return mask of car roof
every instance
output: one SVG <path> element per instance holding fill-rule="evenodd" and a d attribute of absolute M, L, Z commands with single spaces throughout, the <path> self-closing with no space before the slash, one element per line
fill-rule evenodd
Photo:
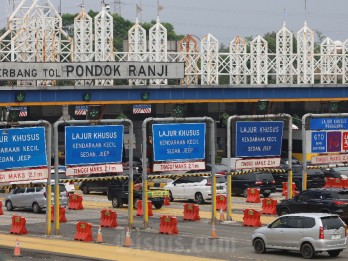
<path fill-rule="evenodd" d="M 293 216 L 297 217 L 295 216 L 308 217 L 314 217 L 312 218 L 319 217 L 335 216 L 339 217 L 338 216 L 337 214 L 323 213 L 297 213 L 295 214 L 290 214 L 284 215 L 281 217 L 289 216 Z"/>

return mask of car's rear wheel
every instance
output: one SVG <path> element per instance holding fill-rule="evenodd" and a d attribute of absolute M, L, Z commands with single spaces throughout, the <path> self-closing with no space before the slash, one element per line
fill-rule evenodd
<path fill-rule="evenodd" d="M 82 188 L 82 193 L 85 194 L 89 194 L 89 189 L 87 185 L 84 185 Z"/>
<path fill-rule="evenodd" d="M 201 204 L 205 202 L 204 201 L 203 195 L 199 192 L 198 191 L 195 195 L 195 201 L 197 204 Z"/>
<path fill-rule="evenodd" d="M 328 251 L 328 254 L 332 257 L 336 257 L 340 255 L 338 254 L 340 254 L 342 250 L 330 250 L 332 251 Z"/>
<path fill-rule="evenodd" d="M 263 197 L 266 198 L 268 198 L 269 197 L 271 193 L 263 193 Z"/>
<path fill-rule="evenodd" d="M 40 213 L 41 209 L 39 205 L 37 204 L 39 203 L 34 202 L 32 206 L 32 209 L 35 214 L 36 214 Z"/>
<path fill-rule="evenodd" d="M 287 208 L 281 208 L 279 213 L 280 215 L 281 216 L 286 215 L 291 213 L 291 211 Z"/>
<path fill-rule="evenodd" d="M 119 208 L 121 206 L 121 202 L 120 198 L 116 197 L 113 197 L 112 200 L 112 206 L 115 208 Z"/>
<path fill-rule="evenodd" d="M 10 211 L 12 211 L 14 209 L 11 201 L 6 201 L 5 205 L 7 210 Z"/>
<path fill-rule="evenodd" d="M 163 204 L 161 203 L 157 203 L 159 202 L 155 203 L 154 204 L 155 208 L 158 209 L 162 208 Z"/>
<path fill-rule="evenodd" d="M 315 255 L 315 251 L 313 247 L 310 243 L 304 243 L 301 247 L 301 251 L 302 257 L 306 259 L 310 259 L 314 257 Z"/>
<path fill-rule="evenodd" d="M 261 254 L 265 253 L 266 251 L 265 243 L 264 242 L 261 238 L 258 238 L 254 240 L 254 249 L 256 253 Z"/>

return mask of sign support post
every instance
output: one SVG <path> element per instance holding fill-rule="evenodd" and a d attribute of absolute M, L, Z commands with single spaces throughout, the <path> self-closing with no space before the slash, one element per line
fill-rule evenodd
<path fill-rule="evenodd" d="M 95 124 L 99 125 L 114 124 L 116 123 L 123 124 L 127 123 L 129 126 L 129 134 L 130 138 L 129 142 L 129 166 L 128 189 L 128 226 L 130 229 L 133 228 L 133 147 L 134 143 L 133 132 L 133 124 L 131 120 L 125 119 L 103 119 L 101 120 L 78 120 L 58 121 L 54 123 L 54 165 L 55 173 L 58 173 L 59 158 L 58 157 L 58 127 L 61 125 L 90 125 Z M 59 192 L 58 175 L 55 175 L 55 216 L 55 235 L 61 235 L 60 227 L 59 214 Z"/>
<path fill-rule="evenodd" d="M 14 123 L 13 124 L 13 125 L 18 126 L 43 126 L 45 127 L 46 143 L 46 151 L 47 169 L 48 173 L 47 180 L 47 196 L 46 200 L 47 204 L 46 215 L 46 235 L 51 235 L 51 201 L 52 197 L 51 192 L 51 143 L 51 134 L 52 132 L 51 125 L 48 121 L 42 120 L 40 121 L 22 121 Z M 6 126 L 11 125 L 10 123 L 6 122 L 0 122 L 0 127 L 2 126 Z"/>
<path fill-rule="evenodd" d="M 314 114 L 308 113 L 310 114 L 305 114 L 302 118 L 302 190 L 306 190 L 307 188 L 307 152 L 308 154 L 307 147 L 306 126 L 308 126 L 308 122 L 306 125 L 307 118 L 312 119 L 317 119 L 326 117 L 337 118 L 339 117 L 348 118 L 348 113 L 334 113 L 318 114 Z M 324 123 L 319 124 L 319 125 L 316 129 L 326 130 L 330 129 L 331 130 L 345 129 L 347 127 L 347 123 L 343 124 L 341 128 L 330 128 L 326 127 Z M 324 151 L 320 151 L 317 153 L 322 152 L 326 152 L 326 147 Z"/>
<path fill-rule="evenodd" d="M 231 221 L 232 220 L 232 176 L 231 167 L 232 159 L 231 161 L 232 147 L 232 140 L 231 135 L 232 129 L 232 121 L 239 120 L 256 120 L 261 119 L 265 120 L 274 119 L 284 119 L 282 118 L 288 119 L 288 124 L 289 128 L 288 135 L 288 154 L 289 162 L 288 166 L 289 170 L 288 182 L 288 194 L 289 198 L 292 197 L 292 187 L 289 187 L 289 183 L 292 185 L 292 129 L 292 119 L 290 115 L 286 114 L 272 114 L 268 115 L 258 115 L 230 116 L 227 121 L 227 165 L 228 163 L 227 170 L 227 220 Z"/>
<path fill-rule="evenodd" d="M 210 145 L 212 172 L 211 174 L 212 178 L 211 195 L 212 193 L 212 217 L 211 215 L 212 222 L 216 222 L 216 180 L 215 175 L 216 171 L 215 162 L 215 133 L 214 120 L 209 117 L 203 117 L 181 118 L 169 117 L 167 118 L 147 118 L 143 121 L 142 128 L 142 135 L 143 139 L 142 154 L 143 174 L 142 177 L 143 193 L 142 197 L 143 205 L 143 227 L 144 229 L 148 228 L 148 203 L 147 205 L 148 197 L 148 185 L 147 162 L 147 142 L 148 138 L 147 131 L 147 125 L 154 122 L 169 123 L 198 123 L 205 122 L 209 123 L 210 127 Z"/>

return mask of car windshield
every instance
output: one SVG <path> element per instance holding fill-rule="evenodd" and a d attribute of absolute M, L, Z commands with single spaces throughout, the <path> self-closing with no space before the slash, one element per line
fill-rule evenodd
<path fill-rule="evenodd" d="M 348 173 L 348 167 L 339 167 L 332 169 L 337 172 L 344 172 Z"/>
<path fill-rule="evenodd" d="M 59 184 L 59 192 L 65 192 L 66 190 L 65 185 L 63 184 Z M 53 185 L 51 185 L 51 190 L 53 194 L 55 190 L 55 186 Z"/>
<path fill-rule="evenodd" d="M 226 180 L 225 176 L 216 176 L 216 183 L 225 183 L 226 181 Z M 211 177 L 209 177 L 208 179 L 207 177 L 207 182 L 210 183 L 211 183 Z"/>
<path fill-rule="evenodd" d="M 326 217 L 323 217 L 321 218 L 324 230 L 337 229 L 341 229 L 339 228 L 344 227 L 344 225 L 342 221 L 339 217 L 335 216 L 330 216 Z"/>
<path fill-rule="evenodd" d="M 255 176 L 257 181 L 272 180 L 274 180 L 273 175 L 270 173 L 254 173 L 257 175 Z"/>

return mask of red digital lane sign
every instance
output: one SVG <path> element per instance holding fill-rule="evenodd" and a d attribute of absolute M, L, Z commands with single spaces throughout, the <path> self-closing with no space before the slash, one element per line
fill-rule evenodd
<path fill-rule="evenodd" d="M 336 131 L 334 132 L 327 132 L 327 152 L 339 152 L 342 150 L 341 147 L 341 135 L 342 135 L 340 131 Z"/>
<path fill-rule="evenodd" d="M 344 132 L 346 131 L 342 132 L 342 148 L 345 152 L 346 151 L 348 150 L 348 132 Z"/>

